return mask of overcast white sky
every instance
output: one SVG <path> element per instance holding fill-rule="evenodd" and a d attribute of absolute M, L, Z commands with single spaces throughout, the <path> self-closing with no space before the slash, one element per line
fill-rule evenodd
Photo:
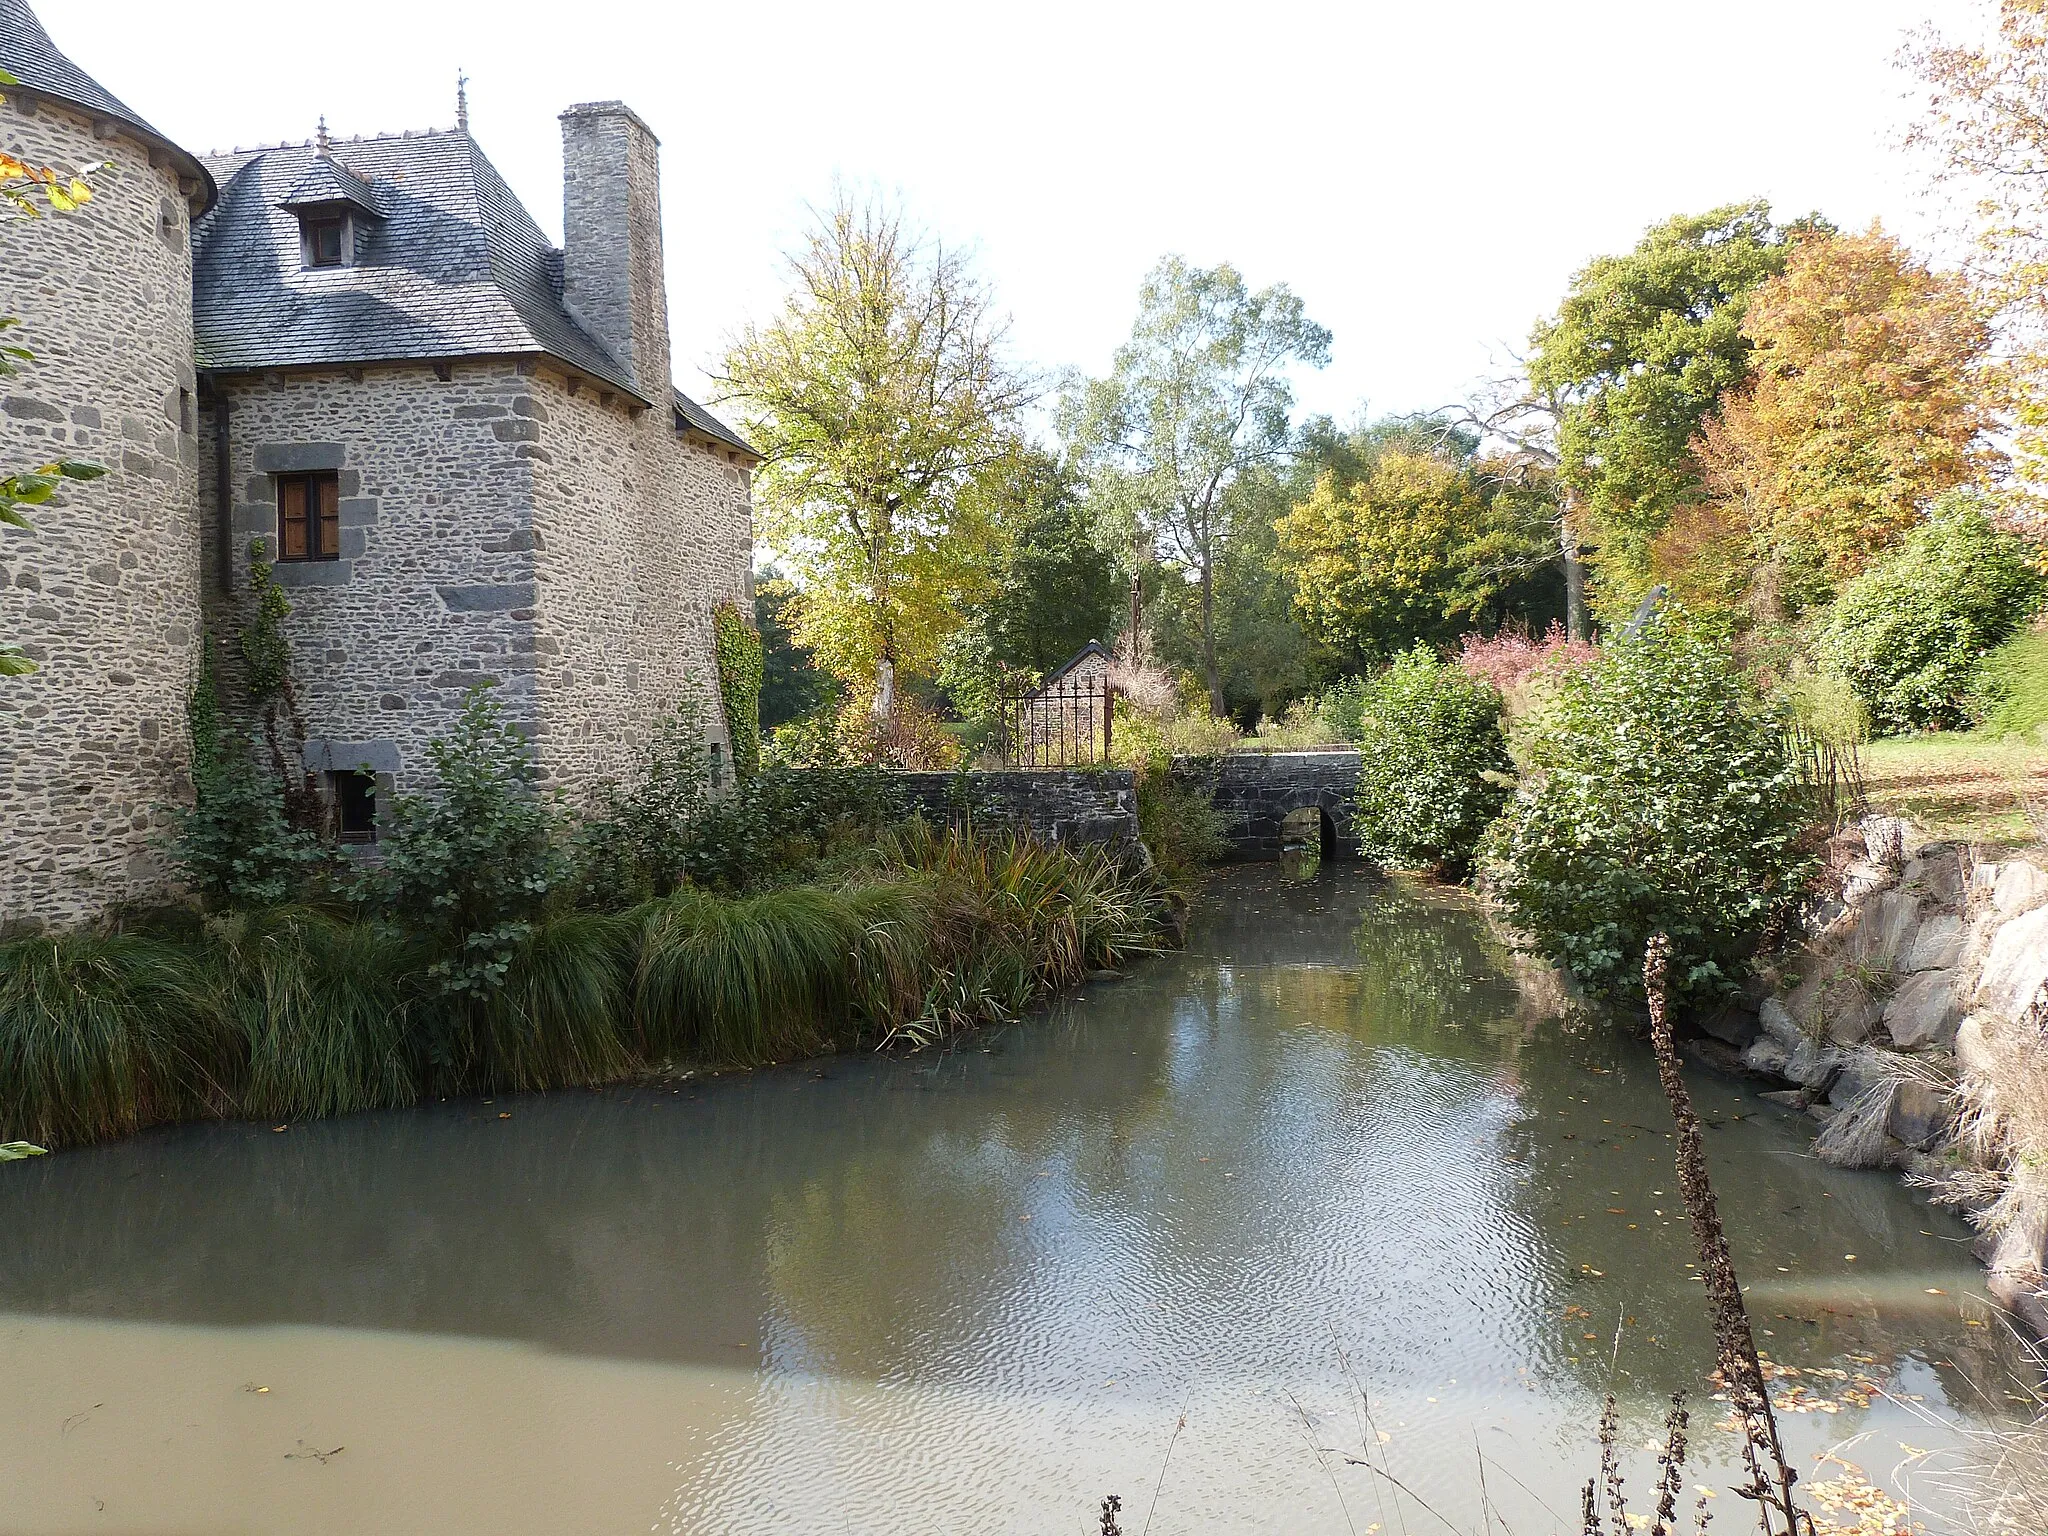
<path fill-rule="evenodd" d="M 451 124 L 457 66 L 469 73 L 473 133 L 546 229 L 560 238 L 559 109 L 582 99 L 625 98 L 662 136 L 670 303 L 678 381 L 693 394 L 735 323 L 771 311 L 781 290 L 778 256 L 837 177 L 898 193 L 921 224 L 977 251 L 1027 363 L 1101 371 L 1129 326 L 1140 276 L 1164 252 L 1237 264 L 1252 283 L 1288 282 L 1335 337 L 1332 366 L 1301 383 L 1303 404 L 1338 415 L 1416 410 L 1459 398 L 1522 340 L 1590 254 L 1626 248 L 1655 219 L 1761 194 L 1786 214 L 1818 208 L 1845 225 L 1880 217 L 1907 236 L 1925 237 L 1912 172 L 1891 146 L 1908 84 L 1890 63 L 1903 31 L 1928 19 L 1967 29 L 1980 14 L 1976 0 L 1497 0 L 1232 4 L 1051 0 L 1003 7 L 965 3 L 531 4 L 521 0 L 353 0 L 340 7 L 259 0 L 32 0 L 58 45 L 143 116 L 194 151 L 309 137 L 321 112 L 338 136 Z"/>

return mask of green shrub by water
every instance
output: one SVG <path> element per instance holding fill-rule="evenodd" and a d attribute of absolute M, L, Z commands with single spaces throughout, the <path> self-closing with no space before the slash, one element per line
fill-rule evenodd
<path fill-rule="evenodd" d="M 1812 866 L 1798 842 L 1807 816 L 1795 773 L 1785 753 L 1779 720 L 1725 655 L 1705 642 L 1653 624 L 1637 639 L 1610 642 L 1595 663 L 1565 675 L 1554 698 L 1529 725 L 1529 773 L 1488 836 L 1481 856 L 1492 892 L 1510 921 L 1543 956 L 1567 968 L 1596 996 L 1640 997 L 1644 945 L 1660 929 L 1674 941 L 1677 993 L 1698 1001 L 1734 988 L 1762 936 L 1788 916 Z"/>
<path fill-rule="evenodd" d="M 1507 799 L 1511 763 L 1502 732 L 1503 705 L 1497 690 L 1419 645 L 1362 685 L 1358 697 L 1361 752 L 1356 828 L 1362 855 L 1393 867 L 1431 868 L 1457 876 L 1467 871 L 1484 829 Z"/>
<path fill-rule="evenodd" d="M 484 689 L 471 694 L 450 736 L 431 745 L 435 792 L 396 799 L 376 863 L 357 867 L 287 819 L 290 808 L 223 727 L 205 681 L 193 701 L 194 727 L 207 749 L 198 810 L 181 819 L 175 847 L 204 910 L 160 913 L 151 932 L 0 941 L 0 1139 L 60 1145 L 116 1136 L 156 1122 L 217 1113 L 288 1119 L 411 1104 L 424 1095 L 528 1090 L 619 1080 L 671 1060 L 750 1064 L 867 1039 L 924 1042 L 1020 1011 L 1045 992 L 1153 945 L 1170 906 L 1158 876 L 1106 854 L 904 823 L 886 775 L 867 768 L 769 769 L 736 785 L 717 783 L 694 721 L 679 715 L 631 786 L 601 791 L 579 819 L 538 789 L 530 748 Z"/>
<path fill-rule="evenodd" d="M 2044 584 L 2023 540 L 1992 527 L 1982 511 L 1965 500 L 1950 498 L 1894 552 L 1846 585 L 1813 636 L 1817 659 L 1847 676 L 1870 710 L 1874 729 L 1882 736 L 1926 727 L 1956 729 L 1974 724 L 1983 659 L 2022 627 L 2041 602 Z"/>

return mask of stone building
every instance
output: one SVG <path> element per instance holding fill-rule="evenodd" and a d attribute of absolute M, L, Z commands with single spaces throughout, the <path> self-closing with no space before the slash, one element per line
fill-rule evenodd
<path fill-rule="evenodd" d="M 428 742 L 446 730 L 470 689 L 486 681 L 533 743 L 546 781 L 566 789 L 627 771 L 654 723 L 688 694 L 716 700 L 711 613 L 750 596 L 752 449 L 671 384 L 656 137 L 624 104 L 596 102 L 563 112 L 565 248 L 554 250 L 459 120 L 452 130 L 268 148 L 200 159 L 180 150 L 63 58 L 22 0 L 0 0 L 0 63 L 21 80 L 0 112 L 6 148 L 42 164 L 110 163 L 80 213 L 0 230 L 0 269 L 36 363 L 0 385 L 0 464 L 14 467 L 63 454 L 96 459 L 111 471 L 42 509 L 34 534 L 0 534 L 0 639 L 22 644 L 40 670 L 0 684 L 0 924 L 76 919 L 166 890 L 159 808 L 189 794 L 185 711 L 204 631 L 227 653 L 248 616 L 252 547 L 288 591 L 294 684 L 307 731 L 305 764 L 353 837 L 374 838 L 380 792 L 419 786 Z M 720 710 L 703 711 L 715 751 L 728 750 Z"/>

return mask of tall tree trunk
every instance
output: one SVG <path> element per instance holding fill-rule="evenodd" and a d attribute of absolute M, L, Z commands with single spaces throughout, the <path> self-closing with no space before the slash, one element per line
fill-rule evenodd
<path fill-rule="evenodd" d="M 1584 569 L 1576 534 L 1571 525 L 1568 512 L 1561 521 L 1559 542 L 1564 571 L 1566 590 L 1566 631 L 1571 640 L 1580 641 L 1586 638 Z"/>
<path fill-rule="evenodd" d="M 1227 713 L 1215 651 L 1213 562 L 1205 558 L 1201 571 L 1202 634 L 1204 678 L 1208 692 L 1212 718 L 1222 719 Z"/>
<path fill-rule="evenodd" d="M 894 662 L 885 655 L 878 661 L 875 695 L 872 708 L 873 717 L 878 724 L 885 727 L 889 724 L 893 711 L 895 673 Z"/>

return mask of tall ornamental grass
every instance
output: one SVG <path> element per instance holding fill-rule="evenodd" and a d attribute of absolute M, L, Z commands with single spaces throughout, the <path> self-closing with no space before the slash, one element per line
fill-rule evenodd
<path fill-rule="evenodd" d="M 290 906 L 217 916 L 173 934 L 18 939 L 0 944 L 0 1138 L 50 1146 L 104 1140 L 156 1123 L 216 1114 L 295 1119 L 412 1104 L 428 1094 L 535 1090 L 620 1080 L 670 1061 L 742 1066 L 869 1041 L 926 1045 L 974 1024 L 1012 1018 L 1049 992 L 1155 947 L 1170 910 L 1155 878 L 1103 850 L 1064 850 L 1024 838 L 979 838 L 909 822 L 835 882 L 728 897 L 689 887 L 622 912 L 563 909 L 487 935 L 503 967 L 493 985 L 450 990 L 446 957 L 435 939 L 385 918 Z"/>
<path fill-rule="evenodd" d="M 127 1134 L 153 1122 L 207 1113 L 226 1104 L 225 1084 L 241 1075 L 236 1048 L 213 1003 L 204 959 L 173 943 L 140 936 L 76 934 L 17 940 L 0 946 L 0 1142 L 20 1140 L 46 1145 L 100 1140 Z"/>

